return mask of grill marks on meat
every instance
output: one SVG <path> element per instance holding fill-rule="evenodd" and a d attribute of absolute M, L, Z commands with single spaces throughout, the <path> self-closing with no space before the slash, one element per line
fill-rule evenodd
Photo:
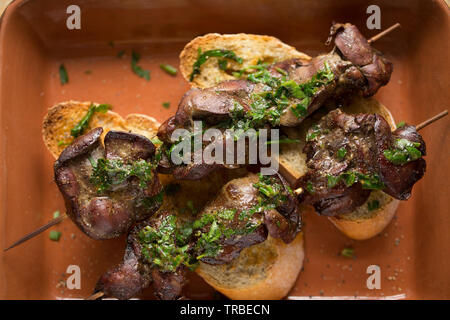
<path fill-rule="evenodd" d="M 377 175 L 384 185 L 383 191 L 397 199 L 404 200 L 409 198 L 412 186 L 422 177 L 425 171 L 425 160 L 421 158 L 401 165 L 395 165 L 386 159 L 382 151 L 392 148 L 396 140 L 401 138 L 420 143 L 419 151 L 425 156 L 425 143 L 413 126 L 405 126 L 392 132 L 384 118 L 376 114 L 360 114 L 355 116 L 343 113 L 339 108 L 331 112 L 320 120 L 316 127 L 310 128 L 309 133 L 316 135 L 305 146 L 303 151 L 307 154 L 308 173 L 300 179 L 299 185 L 306 190 L 313 188 L 313 192 L 305 191 L 300 197 L 305 203 L 312 204 L 318 213 L 332 216 L 352 211 L 363 204 L 370 194 L 370 190 L 364 189 L 359 182 L 349 186 L 341 180 L 333 186 L 329 185 L 328 176 L 336 177 L 347 172 L 358 172 L 370 176 Z"/>
<path fill-rule="evenodd" d="M 334 80 L 319 88 L 312 97 L 308 107 L 306 116 L 314 112 L 329 98 L 338 98 L 350 94 L 360 92 L 365 96 L 371 96 L 382 86 L 388 83 L 393 69 L 392 63 L 372 48 L 356 27 L 350 24 L 336 24 L 332 27 L 330 36 L 335 38 L 336 49 L 328 54 L 320 55 L 309 61 L 294 59 L 279 62 L 268 68 L 272 76 L 281 78 L 282 74 L 276 70 L 281 69 L 287 73 L 287 78 L 293 80 L 299 84 L 307 82 L 319 71 L 324 69 L 326 62 L 334 75 Z M 272 89 L 260 83 L 256 84 L 245 80 L 224 81 L 215 87 L 204 89 L 191 89 L 184 96 L 179 105 L 175 116 L 168 119 L 159 129 L 158 136 L 165 144 L 172 144 L 171 135 L 175 129 L 182 128 L 192 131 L 194 120 L 203 120 L 209 125 L 214 125 L 230 117 L 230 112 L 238 102 L 248 113 L 252 102 L 252 95 Z M 159 169 L 166 173 L 173 173 L 177 179 L 199 179 L 223 164 L 192 164 L 180 166 L 172 165 L 169 158 L 165 157 L 161 164 Z M 304 117 L 298 119 L 288 106 L 281 115 L 280 126 L 295 126 L 301 123 Z M 291 105 L 295 105 L 301 101 L 291 97 Z"/>
<path fill-rule="evenodd" d="M 120 159 L 125 163 L 140 160 L 149 160 L 155 154 L 155 148 L 151 141 L 142 136 L 124 132 L 111 131 L 106 134 L 104 141 L 105 147 L 102 146 L 100 139 L 103 129 L 96 128 L 77 139 L 63 151 L 54 166 L 55 181 L 64 198 L 68 215 L 84 233 L 95 239 L 108 239 L 117 237 L 127 231 L 134 222 L 145 218 L 152 214 L 158 209 L 159 205 L 155 203 L 150 206 L 144 206 L 142 201 L 158 194 L 162 190 L 155 169 L 152 173 L 152 180 L 148 182 L 145 188 L 140 188 L 137 177 L 130 177 L 124 182 L 99 195 L 96 187 L 92 184 L 90 179 L 93 171 L 91 160 L 95 162 L 102 157 L 108 160 Z"/>

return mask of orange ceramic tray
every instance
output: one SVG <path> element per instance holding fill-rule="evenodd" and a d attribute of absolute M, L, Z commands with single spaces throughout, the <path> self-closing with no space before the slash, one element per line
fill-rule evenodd
<path fill-rule="evenodd" d="M 158 68 L 160 63 L 178 64 L 178 54 L 185 44 L 196 36 L 210 32 L 227 33 L 241 32 L 273 35 L 310 55 L 329 49 L 323 45 L 332 21 L 353 22 L 368 38 L 378 31 L 365 29 L 366 9 L 373 1 L 265 1 L 233 0 L 223 1 L 201 0 L 194 1 L 176 0 L 76 1 L 81 9 L 81 30 L 67 30 L 66 25 L 66 8 L 75 1 L 34 0 L 13 2 L 2 17 L 0 31 L 0 144 L 1 148 L 0 179 L 0 244 L 4 247 L 49 220 L 55 210 L 64 210 L 64 205 L 52 177 L 52 157 L 46 149 L 41 138 L 42 119 L 49 107 L 60 101 L 75 100 L 111 103 L 115 111 L 124 116 L 130 113 L 145 113 L 162 121 L 175 112 L 178 101 L 189 85 L 181 76 L 171 77 Z M 450 144 L 448 118 L 422 130 L 428 149 L 426 176 L 414 187 L 413 197 L 408 201 L 401 203 L 396 217 L 382 234 L 368 241 L 356 242 L 346 238 L 324 218 L 310 212 L 305 215 L 306 258 L 304 268 L 289 296 L 301 298 L 317 297 L 352 298 L 450 298 L 450 276 L 449 151 Z M 377 94 L 376 98 L 389 107 L 396 119 L 417 123 L 449 106 L 449 10 L 444 1 L 400 1 L 376 1 L 381 9 L 382 29 L 400 21 L 402 28 L 378 41 L 375 46 L 386 54 L 394 62 L 395 68 L 390 83 Z M 0 299 L 35 299 L 80 298 L 88 296 L 102 272 L 122 258 L 125 238 L 108 241 L 95 241 L 82 234 L 68 219 L 56 227 L 63 232 L 60 242 L 49 241 L 48 232 L 0 256 Z M 148 83 L 130 71 L 130 52 L 132 48 L 142 54 L 141 66 L 151 70 L 152 78 Z M 72 264 L 80 265 L 82 273 L 81 290 L 69 290 L 60 284 L 67 278 L 66 267 Z M 194 276 L 189 285 L 189 296 L 197 299 L 213 297 L 213 290 Z M 366 285 L 366 268 L 373 264 L 381 266 L 381 290 L 367 290 Z M 63 62 L 69 73 L 69 83 L 61 86 L 57 69 Z M 356 259 L 344 259 L 339 253 L 347 245 L 355 248 Z M 126 48 L 127 54 L 120 60 L 116 54 Z M 170 109 L 164 109 L 161 104 L 166 101 L 172 102 Z"/>

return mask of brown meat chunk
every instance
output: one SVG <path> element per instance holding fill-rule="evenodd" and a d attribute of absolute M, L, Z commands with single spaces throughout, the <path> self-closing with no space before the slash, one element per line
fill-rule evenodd
<path fill-rule="evenodd" d="M 93 166 L 99 159 L 114 160 L 119 160 L 126 164 L 141 160 L 150 161 L 155 152 L 155 147 L 147 138 L 131 133 L 111 131 L 106 134 L 103 147 L 100 141 L 102 128 L 96 128 L 77 139 L 63 151 L 54 166 L 55 180 L 62 194 L 65 201 L 67 213 L 81 230 L 94 239 L 107 239 L 117 237 L 127 231 L 135 221 L 142 220 L 155 212 L 161 203 L 151 200 L 162 190 L 156 171 L 152 170 L 151 178 L 143 188 L 136 176 L 132 176 L 121 183 L 112 185 L 110 189 L 100 192 L 92 182 Z"/>

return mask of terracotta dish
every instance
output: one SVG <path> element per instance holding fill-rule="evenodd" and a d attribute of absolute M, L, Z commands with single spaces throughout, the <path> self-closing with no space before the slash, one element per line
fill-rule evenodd
<path fill-rule="evenodd" d="M 74 1 L 18 0 L 10 4 L 1 20 L 0 33 L 0 242 L 3 249 L 22 236 L 49 221 L 56 210 L 64 211 L 63 201 L 53 180 L 53 159 L 41 139 L 42 119 L 51 105 L 67 100 L 90 101 L 112 104 L 114 111 L 124 116 L 130 113 L 142 113 L 150 115 L 161 121 L 174 114 L 179 100 L 189 86 L 179 73 L 175 78 L 161 70 L 159 65 L 165 62 L 178 67 L 178 55 L 185 44 L 195 37 L 209 32 L 226 33 L 247 33 L 272 35 L 312 56 L 329 50 L 324 44 L 332 21 L 352 22 L 369 38 L 380 31 L 366 29 L 366 8 L 374 1 L 252 1 L 248 0 L 150 1 L 143 0 L 77 1 L 81 9 L 81 30 L 66 29 L 67 8 Z M 399 298 L 414 299 L 435 298 L 450 298 L 450 220 L 448 195 L 450 182 L 450 128 L 448 118 L 420 131 L 427 143 L 427 174 L 415 187 L 411 199 L 400 204 L 396 217 L 384 232 L 375 238 L 361 242 L 350 241 L 328 221 L 311 212 L 305 214 L 305 259 L 304 268 L 288 298 L 294 299 L 325 298 Z M 376 1 L 381 9 L 382 29 L 399 22 L 403 27 L 376 42 L 375 47 L 385 53 L 395 64 L 390 83 L 376 94 L 375 98 L 388 107 L 396 120 L 418 123 L 449 107 L 449 38 L 450 22 L 449 9 L 444 1 L 404 0 L 398 1 Z M 67 219 L 53 229 L 63 232 L 59 242 L 49 240 L 49 231 L 1 255 L 0 266 L 0 299 L 39 299 L 84 298 L 90 295 L 99 276 L 109 267 L 121 260 L 125 246 L 124 237 L 115 240 L 99 241 L 88 238 Z M 195 275 L 188 286 L 188 297 L 194 299 L 214 298 L 214 290 Z M 70 290 L 63 285 L 68 265 L 79 265 L 82 271 L 81 289 Z M 130 69 L 131 49 L 143 55 L 139 65 L 151 71 L 151 81 L 137 77 Z M 369 290 L 366 286 L 368 265 L 378 265 L 381 269 L 381 290 Z M 58 70 L 62 62 L 68 71 L 69 83 L 61 85 Z M 346 247 L 354 247 L 355 259 L 345 258 L 339 254 Z M 163 101 L 172 103 L 168 109 L 162 106 Z M 117 57 L 120 50 L 125 50 L 125 56 Z"/>

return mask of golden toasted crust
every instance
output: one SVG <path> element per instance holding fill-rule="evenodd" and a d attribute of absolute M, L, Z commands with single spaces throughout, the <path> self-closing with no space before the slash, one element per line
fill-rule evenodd
<path fill-rule="evenodd" d="M 294 47 L 290 46 L 271 36 L 247 34 L 242 33 L 238 34 L 223 34 L 211 33 L 195 38 L 186 45 L 180 55 L 180 70 L 184 78 L 189 82 L 193 67 L 198 58 L 198 50 L 201 49 L 203 53 L 208 50 L 219 49 L 231 50 L 239 57 L 243 59 L 243 63 L 239 64 L 228 59 L 228 70 L 237 71 L 248 66 L 255 65 L 260 61 L 271 63 L 293 58 L 300 58 L 306 60 L 312 59 L 307 55 L 297 51 Z M 193 81 L 189 83 L 194 87 L 202 88 L 211 87 L 223 81 L 235 79 L 231 74 L 219 69 L 218 66 L 217 58 L 209 58 L 201 67 L 201 73 L 195 76 Z"/>
<path fill-rule="evenodd" d="M 47 114 L 44 118 L 42 132 L 44 143 L 53 156 L 57 158 L 67 145 L 73 141 L 73 137 L 70 134 L 71 129 L 84 117 L 90 106 L 91 102 L 68 101 L 59 103 L 49 109 Z M 118 114 L 111 111 L 104 113 L 94 113 L 87 127 L 87 131 L 97 127 L 103 127 L 102 139 L 109 130 L 127 131 L 143 135 L 151 139 L 155 135 L 160 124 L 153 118 L 145 115 L 131 114 L 124 119 Z"/>
<path fill-rule="evenodd" d="M 154 138 L 156 136 L 160 123 L 154 118 L 146 115 L 140 114 L 130 114 L 125 117 L 125 122 L 127 127 L 131 132 L 142 135 L 150 139 Z"/>
<path fill-rule="evenodd" d="M 393 198 L 385 194 L 385 200 L 381 203 L 380 201 L 380 208 L 369 212 L 368 206 L 368 202 L 373 200 L 369 199 L 360 209 L 364 210 L 365 212 L 359 216 L 353 213 L 341 215 L 334 217 L 329 217 L 329 220 L 344 234 L 350 238 L 356 240 L 365 240 L 373 237 L 380 233 L 390 222 L 394 216 L 398 207 L 400 201 Z M 376 191 L 371 194 L 376 194 L 377 192 L 382 193 L 382 191 Z"/>
<path fill-rule="evenodd" d="M 292 243 L 286 244 L 282 240 L 269 237 L 263 243 L 246 248 L 241 252 L 238 258 L 225 265 L 217 265 L 215 266 L 201 263 L 196 272 L 209 284 L 217 290 L 231 299 L 269 300 L 280 299 L 286 296 L 295 283 L 303 264 L 304 255 L 303 242 L 303 234 L 299 233 Z"/>

